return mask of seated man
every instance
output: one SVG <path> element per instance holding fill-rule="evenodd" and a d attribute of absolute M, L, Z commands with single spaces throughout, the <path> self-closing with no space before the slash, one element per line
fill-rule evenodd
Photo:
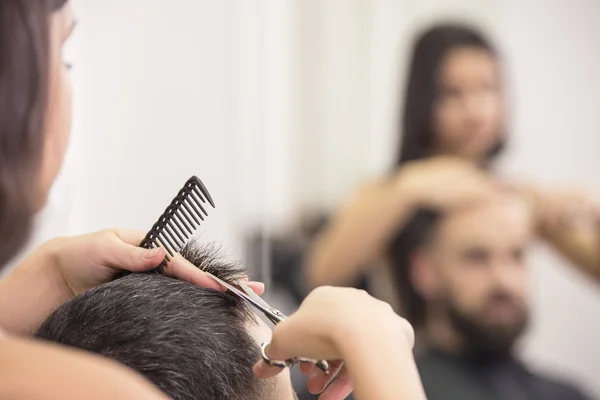
<path fill-rule="evenodd" d="M 116 360 L 138 371 L 174 399 L 237 399 L 241 400 L 264 399 L 294 399 L 288 371 L 266 381 L 260 381 L 253 375 L 252 366 L 260 357 L 259 345 L 270 340 L 271 331 L 267 325 L 255 315 L 245 302 L 231 294 L 203 288 L 158 274 L 132 274 L 88 291 L 57 309 L 34 334 L 35 338 L 44 339 L 79 348 Z M 200 268 L 226 281 L 235 281 L 247 274 L 242 267 L 224 262 L 209 249 L 190 244 L 182 251 L 182 255 Z"/>
<path fill-rule="evenodd" d="M 429 400 L 529 399 L 552 400 L 576 400 L 585 398 L 574 386 L 537 374 L 526 367 L 514 354 L 515 343 L 525 331 L 529 317 L 530 289 L 525 254 L 532 238 L 533 229 L 531 215 L 525 204 L 515 197 L 503 195 L 492 202 L 453 212 L 432 223 L 421 246 L 412 256 L 410 266 L 403 272 L 405 284 L 403 303 L 411 306 L 406 311 L 411 322 L 422 321 L 421 326 L 414 326 L 423 333 L 417 336 L 417 342 L 424 342 L 424 351 L 415 359 Z"/>

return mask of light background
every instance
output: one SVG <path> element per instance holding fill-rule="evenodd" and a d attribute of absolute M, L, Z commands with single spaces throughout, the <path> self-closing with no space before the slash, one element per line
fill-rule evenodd
<path fill-rule="evenodd" d="M 87 232 L 111 226 L 147 230 L 190 174 L 199 174 L 217 202 L 203 229 L 203 239 L 223 242 L 236 257 L 243 257 L 243 234 L 258 225 L 268 234 L 291 225 L 304 210 L 334 207 L 357 183 L 387 170 L 395 153 L 397 112 L 406 69 L 407 44 L 415 29 L 440 18 L 459 17 L 482 25 L 500 45 L 505 59 L 511 103 L 511 148 L 501 167 L 507 176 L 585 188 L 597 194 L 600 184 L 600 109 L 600 2 L 595 0 L 510 0 L 504 1 L 370 0 L 74 0 L 79 25 L 66 53 L 75 65 L 73 76 L 76 102 L 73 135 L 66 165 L 39 224 L 32 246 L 52 236 Z M 595 345 L 600 334 L 600 289 L 585 281 L 542 245 L 533 249 L 534 324 L 524 346 L 524 356 L 534 364 L 584 384 L 600 397 L 600 346 Z"/>

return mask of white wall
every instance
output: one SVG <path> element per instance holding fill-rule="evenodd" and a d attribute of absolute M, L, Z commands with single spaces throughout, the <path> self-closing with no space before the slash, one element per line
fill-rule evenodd
<path fill-rule="evenodd" d="M 73 57 L 80 84 L 76 86 L 77 105 L 73 145 L 83 157 L 74 174 L 76 205 L 72 211 L 72 232 L 83 232 L 109 226 L 125 226 L 146 231 L 191 174 L 199 175 L 213 195 L 219 208 L 211 213 L 206 226 L 217 237 L 230 236 L 234 226 L 232 215 L 221 211 L 231 207 L 235 197 L 230 195 L 233 181 L 237 183 L 235 142 L 232 88 L 233 64 L 233 1 L 185 1 L 113 1 L 79 1 L 76 9 L 80 22 L 77 33 L 77 53 Z"/>
<path fill-rule="evenodd" d="M 511 2 L 502 11 L 501 17 L 504 23 L 500 31 L 505 45 L 510 69 L 515 102 L 513 138 L 514 151 L 506 161 L 506 169 L 514 176 L 520 175 L 549 184 L 567 182 L 575 186 L 584 186 L 600 195 L 600 166 L 597 161 L 600 153 L 600 47 L 597 40 L 599 32 L 600 2 L 582 0 L 570 2 L 536 0 L 525 2 Z M 527 357 L 542 365 L 551 366 L 587 384 L 600 396 L 600 383 L 597 378 L 600 367 L 600 347 L 595 344 L 600 331 L 600 290 L 569 268 L 567 263 L 559 259 L 546 248 L 541 246 L 533 252 L 535 303 L 535 325 L 526 344 Z"/>
<path fill-rule="evenodd" d="M 117 0 L 74 1 L 80 25 L 67 51 L 75 65 L 73 76 L 76 100 L 74 132 L 66 166 L 32 244 L 59 234 L 74 234 L 113 226 L 147 230 L 186 179 L 193 174 L 201 176 L 217 203 L 203 229 L 205 238 L 225 242 L 238 257 L 243 255 L 241 240 L 245 229 L 259 224 L 267 233 L 291 223 L 301 209 L 334 206 L 355 184 L 388 168 L 395 153 L 397 112 L 405 72 L 407 43 L 415 28 L 441 16 L 458 15 L 483 23 L 498 39 L 506 55 L 514 105 L 512 151 L 506 162 L 506 173 L 549 183 L 575 181 L 598 191 L 600 184 L 596 159 L 600 143 L 600 89 L 599 2 L 594 0 L 561 1 L 393 0 Z M 595 377 L 600 365 L 600 347 L 594 344 L 600 332 L 600 291 L 580 278 L 544 248 L 534 250 L 535 325 L 527 341 L 526 358 L 586 383 L 600 396 L 600 383 Z"/>

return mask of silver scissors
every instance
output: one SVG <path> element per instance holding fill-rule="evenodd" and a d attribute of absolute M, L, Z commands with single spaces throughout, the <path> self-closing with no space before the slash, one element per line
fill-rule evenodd
<path fill-rule="evenodd" d="M 212 274 L 208 273 L 212 278 L 223 286 L 229 291 L 238 297 L 248 302 L 263 313 L 274 325 L 276 325 L 288 317 L 287 316 L 267 303 L 242 281 L 235 282 L 239 288 L 220 279 Z M 330 374 L 330 368 L 329 363 L 325 360 L 317 360 L 301 358 L 296 358 L 281 362 L 277 362 L 269 359 L 266 355 L 266 347 L 264 344 L 261 349 L 263 358 L 267 362 L 273 365 L 282 367 L 286 366 L 290 367 L 300 362 L 305 362 L 313 364 L 320 369 L 326 374 Z"/>

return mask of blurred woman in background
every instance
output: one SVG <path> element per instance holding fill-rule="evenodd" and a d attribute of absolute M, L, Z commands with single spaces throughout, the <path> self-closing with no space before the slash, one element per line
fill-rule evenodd
<path fill-rule="evenodd" d="M 539 234 L 578 266 L 596 278 L 600 278 L 600 255 L 596 208 L 584 195 L 567 192 L 563 194 L 546 193 L 531 187 L 507 184 L 494 177 L 492 165 L 502 153 L 507 140 L 506 130 L 507 108 L 503 88 L 501 64 L 497 50 L 480 32 L 464 26 L 449 24 L 436 26 L 421 34 L 415 43 L 410 68 L 401 127 L 401 147 L 393 173 L 359 188 L 354 195 L 340 210 L 316 242 L 306 264 L 306 278 L 314 286 L 329 284 L 338 285 L 353 284 L 357 278 L 383 260 L 388 261 L 403 302 L 402 306 L 410 321 L 412 304 L 407 304 L 413 296 L 407 294 L 406 266 L 414 248 L 419 244 L 421 231 L 438 213 L 482 201 L 500 190 L 518 190 L 532 202 Z"/>

